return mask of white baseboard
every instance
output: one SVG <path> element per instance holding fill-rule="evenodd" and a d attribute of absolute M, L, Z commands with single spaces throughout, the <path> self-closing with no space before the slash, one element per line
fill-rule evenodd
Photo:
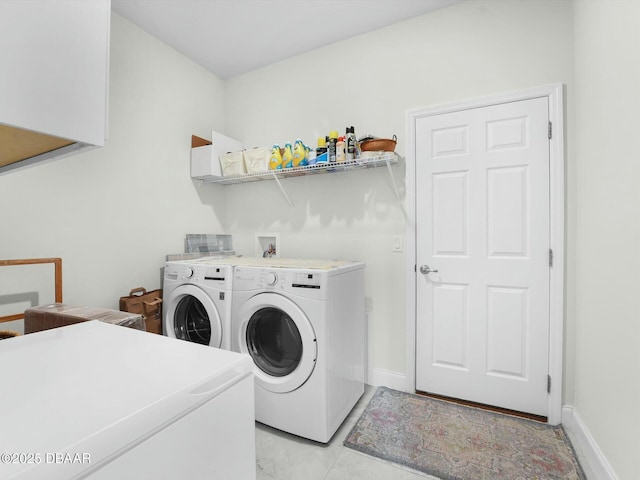
<path fill-rule="evenodd" d="M 382 386 L 401 391 L 406 391 L 406 374 L 395 372 L 382 369 L 368 369 L 366 383 L 372 386 Z"/>
<path fill-rule="evenodd" d="M 566 431 L 573 435 L 577 443 L 576 447 L 581 451 L 589 464 L 589 468 L 594 476 L 594 480 L 620 480 L 602 452 L 585 424 L 573 406 L 565 405 L 562 409 L 562 424 Z"/>

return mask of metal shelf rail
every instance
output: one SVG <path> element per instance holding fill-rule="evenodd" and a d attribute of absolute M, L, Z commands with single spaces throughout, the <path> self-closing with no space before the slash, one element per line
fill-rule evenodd
<path fill-rule="evenodd" d="M 337 163 L 329 163 L 325 162 L 302 167 L 273 170 L 255 173 L 239 175 L 218 177 L 211 177 L 201 180 L 202 183 L 211 183 L 227 185 L 266 180 L 275 180 L 277 184 L 290 206 L 294 206 L 279 180 L 283 178 L 296 177 L 319 174 L 325 174 L 386 166 L 390 175 L 396 198 L 400 200 L 399 192 L 390 166 L 398 164 L 398 156 L 393 152 L 379 152 L 379 154 L 366 158 Z"/>

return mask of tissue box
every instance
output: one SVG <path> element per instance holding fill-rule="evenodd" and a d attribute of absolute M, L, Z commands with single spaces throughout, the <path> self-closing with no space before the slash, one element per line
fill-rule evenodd
<path fill-rule="evenodd" d="M 244 161 L 244 156 L 242 150 L 237 152 L 231 152 L 220 155 L 220 163 L 222 170 L 222 175 L 227 176 L 242 175 L 246 173 Z"/>
<path fill-rule="evenodd" d="M 267 171 L 272 148 L 268 147 L 257 147 L 255 148 L 245 150 L 244 157 L 247 173 L 261 173 Z"/>

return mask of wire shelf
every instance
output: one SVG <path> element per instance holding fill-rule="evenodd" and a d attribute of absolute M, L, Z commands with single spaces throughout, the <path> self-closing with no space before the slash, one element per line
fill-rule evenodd
<path fill-rule="evenodd" d="M 332 163 L 324 162 L 317 164 L 302 167 L 268 171 L 241 175 L 218 177 L 211 176 L 202 180 L 202 183 L 212 183 L 226 185 L 244 183 L 265 180 L 278 180 L 284 178 L 349 171 L 354 170 L 387 166 L 398 163 L 398 158 L 394 152 L 380 152 L 379 154 L 367 158 L 344 162 L 336 163 Z"/>

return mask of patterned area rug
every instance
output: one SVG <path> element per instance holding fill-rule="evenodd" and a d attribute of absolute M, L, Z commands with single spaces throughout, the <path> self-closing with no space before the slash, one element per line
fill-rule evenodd
<path fill-rule="evenodd" d="M 355 450 L 418 470 L 445 480 L 478 480 L 585 479 L 570 443 L 562 427 L 553 427 L 537 422 L 420 396 L 380 387 L 375 393 L 359 420 L 346 438 L 344 445 Z"/>

